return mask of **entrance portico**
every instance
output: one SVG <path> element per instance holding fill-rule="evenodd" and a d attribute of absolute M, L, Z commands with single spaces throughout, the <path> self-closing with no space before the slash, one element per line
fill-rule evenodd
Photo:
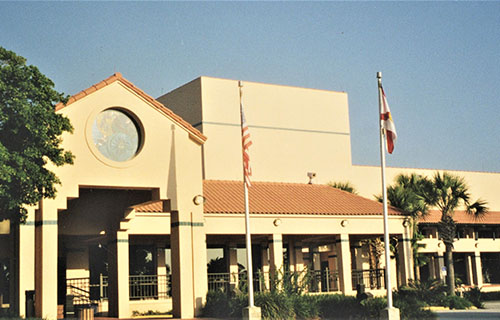
<path fill-rule="evenodd" d="M 206 139 L 201 133 L 118 74 L 111 77 L 70 98 L 66 105 L 58 105 L 56 109 L 70 118 L 75 133 L 63 135 L 63 146 L 75 155 L 74 165 L 54 169 L 61 181 L 56 198 L 41 201 L 35 215 L 35 316 L 53 319 L 57 317 L 58 294 L 57 290 L 58 264 L 68 260 L 58 259 L 58 253 L 64 253 L 65 242 L 58 243 L 58 236 L 79 236 L 84 238 L 101 237 L 106 244 L 109 267 L 109 315 L 123 318 L 131 316 L 129 305 L 129 244 L 132 228 L 141 228 L 131 222 L 135 216 L 134 205 L 153 200 L 165 202 L 165 206 L 172 215 L 172 280 L 175 287 L 194 288 L 189 294 L 173 290 L 174 315 L 178 317 L 192 317 L 199 313 L 206 291 L 205 287 L 193 283 L 200 277 L 206 279 L 206 269 L 203 262 L 188 268 L 183 262 L 204 258 L 194 256 L 193 251 L 205 246 L 203 229 L 202 208 L 193 203 L 193 197 L 202 194 L 202 179 L 201 146 Z M 149 234 L 147 225 L 143 233 Z M 81 273 L 90 273 L 88 268 Z M 192 251 L 184 250 L 187 245 Z"/>

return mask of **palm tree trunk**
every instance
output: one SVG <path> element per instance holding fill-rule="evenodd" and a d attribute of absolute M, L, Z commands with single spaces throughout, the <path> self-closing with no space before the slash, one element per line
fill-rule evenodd
<path fill-rule="evenodd" d="M 448 290 L 448 294 L 451 295 L 455 295 L 455 275 L 454 270 L 453 255 L 452 251 L 453 249 L 451 245 L 446 245 L 445 258 L 445 265 L 447 270 L 446 283 L 447 281 Z"/>

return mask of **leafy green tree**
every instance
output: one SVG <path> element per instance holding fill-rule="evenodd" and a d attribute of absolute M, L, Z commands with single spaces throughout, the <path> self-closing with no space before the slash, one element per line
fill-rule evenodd
<path fill-rule="evenodd" d="M 73 155 L 60 147 L 62 132 L 72 132 L 72 127 L 68 118 L 55 112 L 54 107 L 57 102 L 67 102 L 62 93 L 55 91 L 53 82 L 41 73 L 36 66 L 26 65 L 26 59 L 0 46 L 0 221 L 9 218 L 13 224 L 25 221 L 27 211 L 25 205 L 34 205 L 43 198 L 55 198 L 56 190 L 55 186 L 61 182 L 52 171 L 48 170 L 46 166 L 49 161 L 57 166 L 73 163 Z"/>
<path fill-rule="evenodd" d="M 437 172 L 430 181 L 431 183 L 425 191 L 426 202 L 430 205 L 437 207 L 441 212 L 441 220 L 438 226 L 439 235 L 445 245 L 445 263 L 447 270 L 447 278 L 448 294 L 454 295 L 455 281 L 454 265 L 452 256 L 453 248 L 453 244 L 456 234 L 456 226 L 453 218 L 455 210 L 460 207 L 464 207 L 467 213 L 476 218 L 480 218 L 486 214 L 488 209 L 486 206 L 486 202 L 480 199 L 473 203 L 471 202 L 469 188 L 463 178 L 458 176 L 447 173 L 441 173 Z"/>
<path fill-rule="evenodd" d="M 348 181 L 344 182 L 329 182 L 328 185 L 334 188 L 341 189 L 341 190 L 355 194 L 359 194 L 358 193 L 355 187 Z"/>

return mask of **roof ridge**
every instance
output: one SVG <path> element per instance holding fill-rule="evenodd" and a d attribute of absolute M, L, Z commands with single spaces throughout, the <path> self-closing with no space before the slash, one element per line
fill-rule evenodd
<path fill-rule="evenodd" d="M 58 111 L 91 94 L 106 86 L 118 81 L 119 81 L 128 88 L 132 90 L 142 98 L 154 106 L 154 107 L 172 120 L 176 122 L 183 127 L 190 133 L 202 142 L 206 141 L 207 137 L 189 123 L 152 97 L 141 89 L 136 86 L 131 82 L 123 77 L 123 76 L 120 72 L 116 72 L 111 76 L 70 97 L 66 103 L 59 102 L 55 107 L 55 111 Z"/>
<path fill-rule="evenodd" d="M 295 182 L 285 182 L 265 181 L 256 181 L 252 180 L 251 183 L 254 184 L 262 184 L 283 185 L 301 185 L 305 186 L 307 185 L 319 187 L 328 187 L 328 185 L 326 184 L 314 184 Z M 230 180 L 222 179 L 224 180 L 214 179 L 205 179 L 202 181 L 213 182 L 222 182 L 239 183 L 243 183 L 243 181 L 241 180 Z"/>

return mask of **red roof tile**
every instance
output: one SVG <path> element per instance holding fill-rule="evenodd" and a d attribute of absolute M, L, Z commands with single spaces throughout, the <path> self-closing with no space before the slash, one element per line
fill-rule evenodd
<path fill-rule="evenodd" d="M 325 215 L 381 215 L 383 210 L 381 203 L 325 185 L 286 183 L 262 182 L 252 182 L 252 186 L 249 188 L 250 212 L 261 214 L 302 214 Z M 243 184 L 238 181 L 229 181 L 207 180 L 204 183 L 204 195 L 206 199 L 204 213 L 244 213 Z M 389 215 L 402 215 L 400 211 L 394 208 L 389 208 Z"/>
<path fill-rule="evenodd" d="M 468 214 L 465 210 L 455 211 L 453 218 L 455 222 L 459 224 L 500 224 L 500 211 L 490 211 L 483 216 L 483 217 L 479 219 L 475 219 L 474 216 Z M 432 210 L 426 217 L 421 219 L 420 223 L 434 224 L 439 222 L 441 219 L 441 212 L 437 210 Z"/>
<path fill-rule="evenodd" d="M 137 87 L 121 75 L 121 73 L 116 73 L 104 80 L 70 97 L 65 105 L 63 103 L 59 103 L 55 106 L 55 110 L 57 111 L 73 103 L 98 90 L 116 81 L 120 81 L 124 85 L 133 91 L 156 108 L 165 115 L 178 124 L 186 129 L 191 135 L 196 137 L 200 142 L 204 142 L 207 138 L 198 130 L 193 127 L 187 122 L 179 116 L 172 112 L 172 111 Z"/>
<path fill-rule="evenodd" d="M 299 214 L 322 215 L 382 215 L 382 206 L 379 202 L 324 185 L 317 185 L 286 183 L 253 182 L 251 188 L 249 188 L 250 212 L 256 214 Z M 206 199 L 204 206 L 204 213 L 244 213 L 243 187 L 242 182 L 234 181 L 207 180 L 203 182 L 204 189 L 203 193 Z M 162 201 L 153 201 L 146 204 L 142 204 L 134 207 L 137 212 L 161 212 Z M 401 211 L 390 207 L 388 215 L 402 215 Z"/>
<path fill-rule="evenodd" d="M 134 208 L 136 212 L 161 213 L 163 212 L 163 201 L 161 200 L 152 200 L 154 201 L 150 201 L 133 206 L 131 207 Z"/>

